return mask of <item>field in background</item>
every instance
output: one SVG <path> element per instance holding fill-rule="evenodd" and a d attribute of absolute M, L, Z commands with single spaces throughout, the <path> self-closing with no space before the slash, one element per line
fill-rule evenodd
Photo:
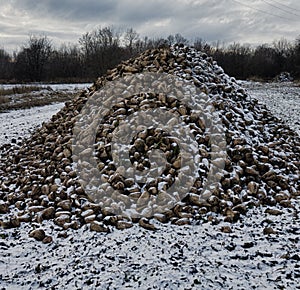
<path fill-rule="evenodd" d="M 23 109 L 41 106 L 49 105 L 55 103 L 59 103 L 64 102 L 70 100 L 83 90 L 88 88 L 91 84 L 83 83 L 85 84 L 30 84 L 26 85 L 22 84 L 6 85 L 0 85 L 0 112 L 18 109 Z"/>
<path fill-rule="evenodd" d="M 260 102 L 266 105 L 269 110 L 277 117 L 281 119 L 286 124 L 293 129 L 300 135 L 300 82 L 273 82 L 267 83 L 263 82 L 259 82 L 239 81 L 240 85 L 247 90 L 251 97 L 255 98 Z"/>

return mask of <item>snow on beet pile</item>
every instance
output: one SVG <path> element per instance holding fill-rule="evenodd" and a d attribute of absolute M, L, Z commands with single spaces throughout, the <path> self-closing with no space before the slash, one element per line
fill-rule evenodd
<path fill-rule="evenodd" d="M 263 106 L 252 100 L 234 80 L 228 77 L 218 65 L 206 55 L 195 50 L 181 45 L 146 51 L 138 57 L 123 63 L 95 82 L 89 93 L 83 93 L 73 101 L 67 102 L 64 108 L 55 115 L 29 138 L 15 145 L 5 145 L 1 147 L 0 170 L 0 225 L 5 228 L 18 227 L 22 221 L 40 223 L 44 220 L 51 219 L 63 229 L 77 229 L 84 224 L 90 224 L 90 230 L 109 232 L 111 226 L 123 229 L 131 226 L 135 222 L 148 229 L 156 229 L 149 218 L 130 218 L 119 215 L 112 214 L 103 207 L 101 201 L 97 203 L 90 200 L 79 182 L 77 173 L 74 169 L 72 157 L 72 137 L 76 118 L 90 97 L 107 83 L 120 77 L 141 72 L 162 72 L 172 74 L 191 82 L 202 92 L 206 94 L 218 113 L 225 129 L 227 152 L 224 170 L 220 171 L 221 178 L 211 191 L 208 199 L 199 198 L 203 187 L 204 178 L 199 177 L 184 198 L 177 202 L 175 206 L 165 212 L 151 217 L 163 222 L 171 222 L 178 225 L 199 223 L 205 220 L 216 222 L 221 219 L 232 222 L 237 220 L 252 206 L 266 205 L 266 212 L 273 214 L 280 214 L 280 207 L 292 207 L 291 199 L 300 194 L 300 159 L 299 136 L 281 123 Z M 154 94 L 143 94 L 130 100 L 136 109 L 141 107 L 139 102 L 148 103 L 156 103 L 156 106 L 172 107 L 188 119 L 193 119 L 188 108 L 182 108 L 181 104 L 167 99 L 163 101 Z M 138 198 L 146 194 L 136 190 L 132 191 L 133 181 L 119 175 L 117 179 L 108 177 L 109 183 L 120 190 L 124 196 L 133 194 Z M 201 128 L 199 120 L 190 124 L 198 133 L 202 132 L 204 138 L 198 138 L 199 154 L 203 158 L 209 156 L 209 138 L 204 134 L 205 128 Z M 158 136 L 160 132 L 149 129 L 144 137 L 143 151 L 146 147 L 147 137 L 166 140 L 166 144 L 159 144 L 168 151 L 177 151 L 165 136 Z M 102 168 L 106 169 L 109 176 L 110 150 L 107 146 L 95 150 Z M 129 115 L 129 108 L 121 104 L 119 108 L 111 113 L 114 118 Z M 160 187 L 159 177 L 147 190 L 148 197 L 157 194 Z M 168 171 L 175 178 L 178 167 L 175 156 L 171 156 Z M 31 236 L 39 240 L 50 241 L 41 229 L 32 232 Z M 131 152 L 135 162 L 139 162 L 140 155 Z M 97 138 L 106 138 L 105 132 L 100 130 Z M 200 164 L 204 176 L 207 172 L 206 164 Z M 110 124 L 99 124 L 104 128 Z"/>

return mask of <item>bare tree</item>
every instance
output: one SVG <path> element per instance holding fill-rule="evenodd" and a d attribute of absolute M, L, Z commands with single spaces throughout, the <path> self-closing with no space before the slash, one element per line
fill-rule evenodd
<path fill-rule="evenodd" d="M 206 41 L 200 38 L 197 38 L 194 43 L 194 47 L 198 50 L 204 52 L 208 54 L 211 54 L 212 52 L 212 46 L 206 42 Z"/>
<path fill-rule="evenodd" d="M 79 39 L 80 46 L 81 46 L 85 61 L 85 63 L 88 68 L 88 72 L 89 76 L 95 77 L 101 75 L 107 71 L 107 69 L 111 68 L 119 63 L 125 56 L 124 51 L 122 55 L 122 49 L 120 45 L 120 33 L 112 27 L 104 27 L 85 34 Z"/>
<path fill-rule="evenodd" d="M 188 44 L 188 40 L 179 33 L 177 33 L 176 35 L 175 33 L 174 39 L 175 37 L 175 42 L 178 43 L 187 45 Z"/>
<path fill-rule="evenodd" d="M 289 67 L 288 60 L 293 53 L 293 49 L 291 43 L 286 40 L 285 38 L 281 38 L 280 40 L 276 41 L 273 42 L 273 47 L 275 54 L 276 62 L 280 71 L 284 71 L 288 70 L 288 65 Z"/>
<path fill-rule="evenodd" d="M 52 47 L 51 42 L 46 36 L 36 36 L 32 35 L 34 36 L 30 36 L 28 42 L 23 46 L 21 50 L 18 54 L 16 64 L 17 74 L 19 78 L 23 79 L 28 79 L 32 81 L 38 81 L 42 80 L 43 75 L 45 66 L 50 56 L 52 51 Z"/>
<path fill-rule="evenodd" d="M 12 61 L 11 57 L 4 49 L 0 49 L 0 79 L 8 79 L 11 77 L 12 69 Z"/>
<path fill-rule="evenodd" d="M 118 31 L 112 27 L 104 27 L 85 33 L 79 40 L 79 45 L 63 45 L 58 49 L 53 49 L 50 40 L 45 36 L 30 36 L 28 42 L 17 52 L 10 56 L 5 50 L 0 48 L 0 79 L 4 81 L 16 78 L 22 81 L 60 80 L 74 80 L 87 79 L 91 80 L 106 73 L 110 69 L 127 59 L 150 48 L 167 47 L 172 44 L 178 43 L 189 44 L 188 40 L 179 33 L 166 37 L 148 38 L 147 36 L 140 38 L 137 32 L 131 28 Z M 270 79 L 284 71 L 290 72 L 295 79 L 300 78 L 300 35 L 293 44 L 283 38 L 278 41 L 274 41 L 272 45 L 263 44 L 255 48 L 248 45 L 236 43 L 228 45 L 219 41 L 209 44 L 200 38 L 195 38 L 194 47 L 213 57 L 224 69 L 229 75 L 243 79 L 255 77 L 262 79 Z"/>
<path fill-rule="evenodd" d="M 128 28 L 130 29 L 127 29 L 124 37 L 126 47 L 129 49 L 130 53 L 131 54 L 132 54 L 134 45 L 135 45 L 139 38 L 139 34 L 134 30 L 132 28 Z"/>
<path fill-rule="evenodd" d="M 180 44 L 186 44 L 184 45 L 188 44 L 188 40 L 180 34 L 178 33 L 174 35 L 169 35 L 166 40 L 169 46 L 170 45 L 177 43 Z"/>
<path fill-rule="evenodd" d="M 62 44 L 58 50 L 54 50 L 52 53 L 48 63 L 46 72 L 47 74 L 47 79 L 54 80 L 61 80 L 65 79 L 70 80 L 79 80 L 84 77 L 84 72 L 83 65 L 82 54 L 78 46 L 73 44 L 65 45 L 67 44 Z"/>
<path fill-rule="evenodd" d="M 94 30 L 95 31 L 85 33 L 79 40 L 79 42 L 81 46 L 84 53 L 87 54 L 95 53 L 98 51 L 108 47 L 117 46 L 120 44 L 120 35 L 114 28 L 110 27 L 103 27 L 105 28 L 101 28 Z"/>
<path fill-rule="evenodd" d="M 293 57 L 292 56 L 293 62 L 293 69 L 295 77 L 300 78 L 300 34 L 297 39 L 295 41 Z"/>
<path fill-rule="evenodd" d="M 291 51 L 292 47 L 291 43 L 286 40 L 285 38 L 281 38 L 280 40 L 276 41 L 273 42 L 273 47 L 275 50 L 275 52 L 283 56 L 288 56 L 288 55 Z"/>
<path fill-rule="evenodd" d="M 169 35 L 167 38 L 168 44 L 171 45 L 175 43 L 176 42 L 175 39 L 174 35 Z"/>

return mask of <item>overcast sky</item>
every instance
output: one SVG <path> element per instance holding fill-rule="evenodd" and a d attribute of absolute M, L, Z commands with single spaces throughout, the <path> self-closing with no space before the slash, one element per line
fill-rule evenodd
<path fill-rule="evenodd" d="M 219 41 L 227 43 L 236 42 L 254 44 L 269 43 L 283 37 L 293 42 L 300 34 L 300 4 L 299 0 L 182 0 L 0 0 L 0 47 L 10 51 L 16 50 L 27 41 L 29 35 L 47 35 L 57 47 L 61 43 L 76 43 L 83 33 L 91 31 L 96 28 L 111 25 L 117 28 L 133 28 L 142 36 L 157 37 L 161 36 L 165 37 L 170 34 L 179 33 L 190 39 L 201 38 L 209 42 Z"/>

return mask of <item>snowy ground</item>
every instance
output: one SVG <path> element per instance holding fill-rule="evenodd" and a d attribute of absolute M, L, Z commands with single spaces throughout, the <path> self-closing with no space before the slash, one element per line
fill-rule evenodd
<path fill-rule="evenodd" d="M 72 84 L 51 84 L 35 83 L 32 83 L 28 84 L 0 84 L 0 89 L 4 89 L 6 90 L 11 89 L 15 87 L 20 87 L 29 86 L 27 87 L 33 86 L 44 87 L 48 87 L 55 91 L 71 91 L 83 89 L 84 89 L 91 84 L 84 83 Z"/>
<path fill-rule="evenodd" d="M 42 84 L 28 84 L 0 85 L 1 98 L 0 99 L 0 112 L 8 112 L 11 110 L 15 110 L 26 109 L 39 106 L 39 107 L 57 103 L 65 102 L 71 100 L 75 97 L 81 92 L 91 86 L 91 83 L 79 84 Z"/>
<path fill-rule="evenodd" d="M 194 226 L 178 226 L 157 224 L 159 231 L 149 232 L 138 226 L 122 231 L 115 229 L 109 234 L 92 233 L 84 227 L 77 231 L 68 231 L 64 235 L 57 226 L 50 222 L 43 223 L 41 227 L 53 238 L 53 243 L 46 245 L 29 238 L 28 233 L 34 225 L 24 224 L 18 229 L 0 230 L 0 289 L 64 289 L 300 289 L 300 200 L 294 202 L 295 209 L 282 209 L 282 216 L 273 216 L 265 213 L 266 207 L 256 208 L 248 212 L 244 219 L 233 225 L 225 223 L 214 225 L 208 223 Z M 276 106 L 270 107 L 279 117 L 296 120 L 289 124 L 299 130 L 299 100 L 300 88 L 287 86 L 286 94 L 282 94 L 283 85 L 271 87 L 265 85 L 248 83 L 245 86 L 253 97 L 258 97 L 269 105 L 274 102 Z M 49 117 L 58 110 L 60 105 L 54 105 L 44 108 L 37 108 L 32 111 L 20 110 L 17 114 L 21 118 L 16 118 L 16 112 L 0 114 L 2 132 L 1 143 L 24 133 Z M 230 226 L 233 233 L 225 234 L 220 231 L 221 226 Z M 272 229 L 274 233 L 267 236 L 266 228 Z M 282 110 L 273 109 L 277 106 Z M 40 117 L 36 112 L 40 110 Z"/>
<path fill-rule="evenodd" d="M 44 122 L 48 121 L 54 113 L 60 110 L 64 105 L 63 103 L 56 103 L 58 104 L 46 105 L 48 106 L 29 108 L 30 109 L 15 110 L 8 112 L 0 113 L 0 122 L 1 126 L 0 135 L 0 144 L 10 143 L 13 139 L 18 140 L 19 138 L 23 138 L 29 136 L 34 129 L 39 126 Z"/>
<path fill-rule="evenodd" d="M 0 145 L 11 142 L 13 140 L 17 140 L 29 136 L 32 131 L 38 126 L 47 121 L 65 105 L 61 102 L 55 102 L 52 104 L 30 108 L 0 112 L 0 122 L 1 126 L 0 133 Z M 37 91 L 30 94 L 32 98 L 40 98 L 42 99 L 49 98 L 49 102 L 51 103 L 50 97 L 54 97 L 58 101 L 59 97 L 56 98 L 56 92 L 61 93 L 74 94 L 91 86 L 91 83 L 75 84 L 30 84 L 26 85 L 22 84 L 14 84 L 12 85 L 0 84 L 0 89 L 8 90 L 19 86 L 21 87 L 33 85 L 47 89 L 44 91 Z M 12 102 L 16 103 L 24 101 L 24 96 L 19 94 L 17 95 L 10 95 L 9 97 Z M 48 95 L 50 91 L 51 95 Z"/>
<path fill-rule="evenodd" d="M 277 116 L 283 120 L 286 124 L 295 129 L 300 136 L 300 86 L 292 82 L 280 83 L 269 83 L 247 82 L 240 82 L 243 87 L 247 89 L 251 96 L 252 96 L 259 100 L 259 102 L 263 103 Z"/>

